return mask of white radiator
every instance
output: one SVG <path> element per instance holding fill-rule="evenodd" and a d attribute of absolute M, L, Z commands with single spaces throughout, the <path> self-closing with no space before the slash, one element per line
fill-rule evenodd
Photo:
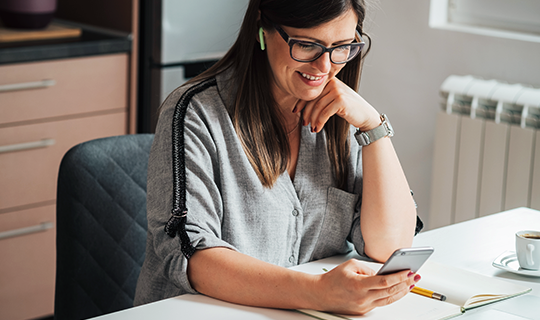
<path fill-rule="evenodd" d="M 522 206 L 540 210 L 540 90 L 518 84 L 507 84 L 492 80 L 483 80 L 468 76 L 449 76 L 441 86 L 441 94 L 444 99 L 442 110 L 438 115 L 434 150 L 431 203 L 429 218 L 429 228 L 435 228 Z"/>

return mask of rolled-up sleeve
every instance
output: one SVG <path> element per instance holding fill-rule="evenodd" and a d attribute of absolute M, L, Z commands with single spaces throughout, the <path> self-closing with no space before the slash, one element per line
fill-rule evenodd
<path fill-rule="evenodd" d="M 171 238 L 163 229 L 170 217 L 173 206 L 174 185 L 173 176 L 173 119 L 175 108 L 169 107 L 164 109 L 160 117 L 149 159 L 147 187 L 147 204 L 148 232 L 146 258 L 138 281 L 136 304 L 157 300 L 155 294 L 165 297 L 187 293 L 197 293 L 190 284 L 187 274 L 188 259 L 182 254 L 179 236 Z M 193 247 L 198 250 L 214 247 L 225 247 L 236 250 L 233 246 L 221 239 L 221 223 L 223 216 L 222 200 L 219 188 L 219 168 L 215 157 L 217 153 L 215 145 L 204 121 L 190 105 L 188 105 L 183 126 L 184 139 L 178 143 L 184 143 L 184 157 L 182 157 L 185 167 L 187 220 L 185 227 Z"/>

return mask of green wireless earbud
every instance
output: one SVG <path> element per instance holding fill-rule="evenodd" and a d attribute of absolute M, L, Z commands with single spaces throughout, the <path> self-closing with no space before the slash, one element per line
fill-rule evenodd
<path fill-rule="evenodd" d="M 261 49 L 262 50 L 264 51 L 265 50 L 265 46 L 263 34 L 263 29 L 264 28 L 260 27 L 259 32 L 259 37 Z"/>

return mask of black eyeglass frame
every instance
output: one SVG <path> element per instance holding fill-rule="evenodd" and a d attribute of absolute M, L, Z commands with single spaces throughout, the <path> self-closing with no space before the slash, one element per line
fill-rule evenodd
<path fill-rule="evenodd" d="M 305 63 L 312 62 L 316 60 L 321 57 L 324 53 L 329 52 L 330 61 L 335 64 L 343 64 L 349 62 L 355 58 L 361 53 L 365 43 L 357 29 L 356 34 L 360 40 L 360 42 L 352 42 L 354 43 L 340 45 L 333 47 L 328 48 L 321 44 L 315 42 L 303 40 L 296 39 L 289 36 L 281 27 L 277 25 L 272 23 L 274 27 L 278 32 L 285 42 L 289 45 L 290 49 L 290 55 L 292 59 L 296 61 Z M 297 43 L 304 43 L 317 46 L 323 49 L 322 50 L 321 53 L 314 58 L 313 59 L 305 60 L 298 59 L 294 57 L 292 52 L 293 45 Z M 356 54 L 345 61 L 341 62 L 336 62 L 332 60 L 332 52 L 336 49 L 340 48 L 345 46 L 360 47 Z"/>

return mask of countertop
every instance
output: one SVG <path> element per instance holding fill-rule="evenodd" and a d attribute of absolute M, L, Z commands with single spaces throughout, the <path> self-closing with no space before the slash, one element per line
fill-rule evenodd
<path fill-rule="evenodd" d="M 81 25 L 69 23 L 81 27 L 82 32 L 81 37 L 71 38 L 31 41 L 4 43 L 0 43 L 0 65 L 16 63 L 31 62 L 58 59 L 117 53 L 130 52 L 132 43 L 131 35 L 115 31 L 98 28 L 86 25 Z M 60 22 L 65 23 L 65 21 Z"/>

